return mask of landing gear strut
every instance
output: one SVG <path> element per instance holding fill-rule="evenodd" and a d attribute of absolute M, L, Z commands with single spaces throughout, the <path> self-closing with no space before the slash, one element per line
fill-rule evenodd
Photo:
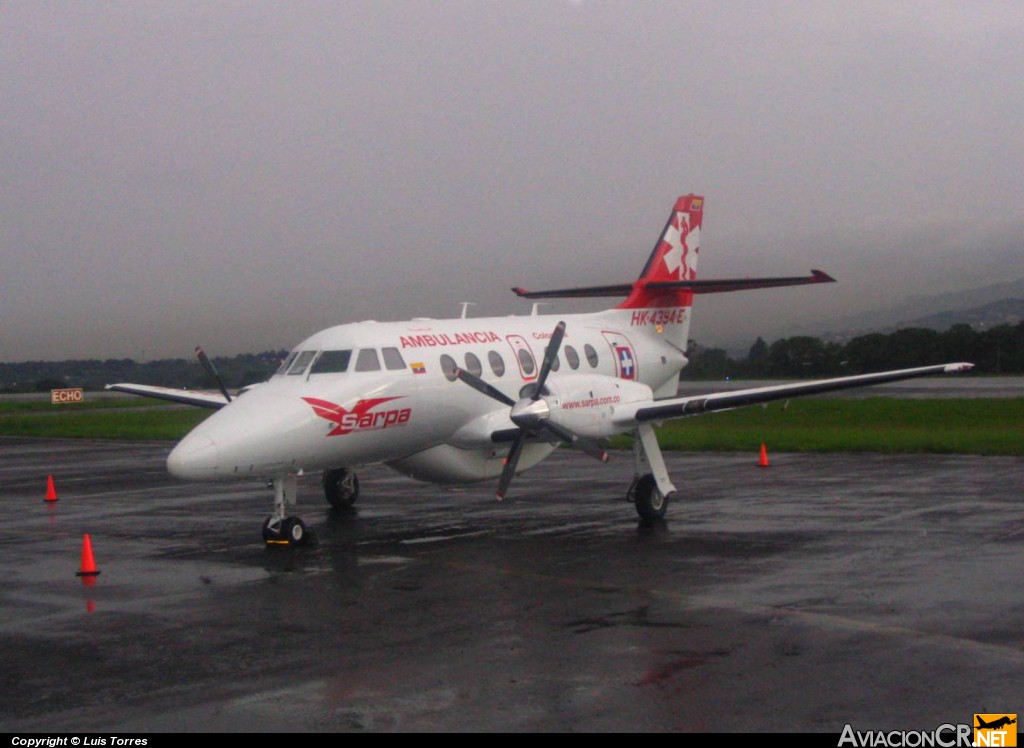
<path fill-rule="evenodd" d="M 359 494 L 359 482 L 355 472 L 347 469 L 324 470 L 323 477 L 323 485 L 325 497 L 329 504 L 336 509 L 350 509 L 357 501 Z"/>
<path fill-rule="evenodd" d="M 664 517 L 671 497 L 676 490 L 669 477 L 652 424 L 646 423 L 638 426 L 634 432 L 634 465 L 635 477 L 627 493 L 627 500 L 633 503 L 639 516 L 646 521 L 658 520 Z"/>
<path fill-rule="evenodd" d="M 262 534 L 264 542 L 268 545 L 293 546 L 303 545 L 309 541 L 309 535 L 303 522 L 298 516 L 287 516 L 288 506 L 297 504 L 297 478 L 293 474 L 277 478 L 272 481 L 274 492 L 274 513 L 263 522 Z"/>

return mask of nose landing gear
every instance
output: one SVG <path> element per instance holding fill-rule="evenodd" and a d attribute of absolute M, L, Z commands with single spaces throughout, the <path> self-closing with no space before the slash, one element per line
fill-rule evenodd
<path fill-rule="evenodd" d="M 267 546 L 284 546 L 291 547 L 303 545 L 309 542 L 310 534 L 302 520 L 296 516 L 287 516 L 289 504 L 293 506 L 297 503 L 297 477 L 290 474 L 282 477 L 274 478 L 272 482 L 274 493 L 274 513 L 265 519 L 262 528 L 262 537 Z"/>

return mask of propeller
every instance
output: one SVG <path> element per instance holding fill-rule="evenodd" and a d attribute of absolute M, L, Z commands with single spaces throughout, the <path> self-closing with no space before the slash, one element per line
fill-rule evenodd
<path fill-rule="evenodd" d="M 232 399 L 226 388 L 213 363 L 205 353 L 201 347 L 197 346 L 195 349 L 195 353 L 200 363 L 206 372 L 216 383 L 227 402 L 231 403 Z"/>
<path fill-rule="evenodd" d="M 546 432 L 558 440 L 580 449 L 589 455 L 603 462 L 608 462 L 608 454 L 587 440 L 583 439 L 569 429 L 552 421 L 549 406 L 543 398 L 546 381 L 552 369 L 562 343 L 566 326 L 564 320 L 556 325 L 546 349 L 538 377 L 529 395 L 515 401 L 477 376 L 462 369 L 455 369 L 456 377 L 478 391 L 511 408 L 510 418 L 519 429 L 514 439 L 499 480 L 497 495 L 499 501 L 503 499 L 514 476 L 517 465 L 528 437 Z"/>

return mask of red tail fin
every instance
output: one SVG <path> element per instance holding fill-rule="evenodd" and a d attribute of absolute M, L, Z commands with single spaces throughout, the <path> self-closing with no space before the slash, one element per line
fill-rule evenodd
<path fill-rule="evenodd" d="M 677 281 L 691 281 L 696 279 L 696 267 L 699 254 L 704 197 L 691 194 L 679 197 L 662 233 L 630 295 L 617 308 L 637 308 L 679 306 L 691 306 L 693 294 L 691 290 L 678 288 L 649 288 L 647 284 L 655 284 Z"/>

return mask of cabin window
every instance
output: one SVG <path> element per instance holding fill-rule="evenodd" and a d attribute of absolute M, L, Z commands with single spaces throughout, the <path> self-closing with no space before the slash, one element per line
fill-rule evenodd
<path fill-rule="evenodd" d="M 580 359 L 576 349 L 572 346 L 565 346 L 564 353 L 569 366 L 574 370 L 578 369 L 580 363 Z"/>
<path fill-rule="evenodd" d="M 281 375 L 285 373 L 298 354 L 298 351 L 291 351 L 288 355 L 278 369 L 276 374 Z"/>
<path fill-rule="evenodd" d="M 492 371 L 496 377 L 502 377 L 505 372 L 505 364 L 501 355 L 495 351 L 490 351 L 488 354 L 488 361 Z"/>
<path fill-rule="evenodd" d="M 524 348 L 518 348 L 517 353 L 522 371 L 525 376 L 532 376 L 536 368 L 534 360 L 530 352 Z"/>
<path fill-rule="evenodd" d="M 556 354 L 552 360 L 551 371 L 554 372 L 558 371 L 560 367 L 560 360 L 558 355 Z M 545 357 L 547 354 L 547 349 L 545 349 Z"/>
<path fill-rule="evenodd" d="M 288 371 L 288 376 L 293 376 L 302 375 L 306 370 L 312 360 L 316 355 L 317 351 L 301 351 L 295 358 Z"/>
<path fill-rule="evenodd" d="M 440 358 L 440 364 L 442 371 L 447 379 L 454 382 L 457 378 L 456 373 L 457 366 L 453 358 L 447 354 L 443 354 Z"/>
<path fill-rule="evenodd" d="M 398 348 L 394 347 L 384 347 L 382 352 L 386 369 L 391 370 L 403 370 L 407 367 Z"/>
<path fill-rule="evenodd" d="M 376 349 L 370 348 L 359 349 L 359 351 L 356 362 L 355 371 L 359 372 L 374 371 L 379 371 L 381 367 L 378 355 Z"/>
<path fill-rule="evenodd" d="M 341 373 L 347 371 L 352 355 L 352 350 L 324 350 L 314 363 L 309 374 L 336 373 Z"/>
<path fill-rule="evenodd" d="M 584 353 L 589 364 L 593 368 L 597 368 L 599 361 L 597 352 L 592 345 L 586 344 L 584 347 Z"/>
<path fill-rule="evenodd" d="M 474 353 L 466 353 L 465 358 L 465 367 L 468 372 L 478 377 L 482 376 L 482 367 L 479 359 Z"/>

